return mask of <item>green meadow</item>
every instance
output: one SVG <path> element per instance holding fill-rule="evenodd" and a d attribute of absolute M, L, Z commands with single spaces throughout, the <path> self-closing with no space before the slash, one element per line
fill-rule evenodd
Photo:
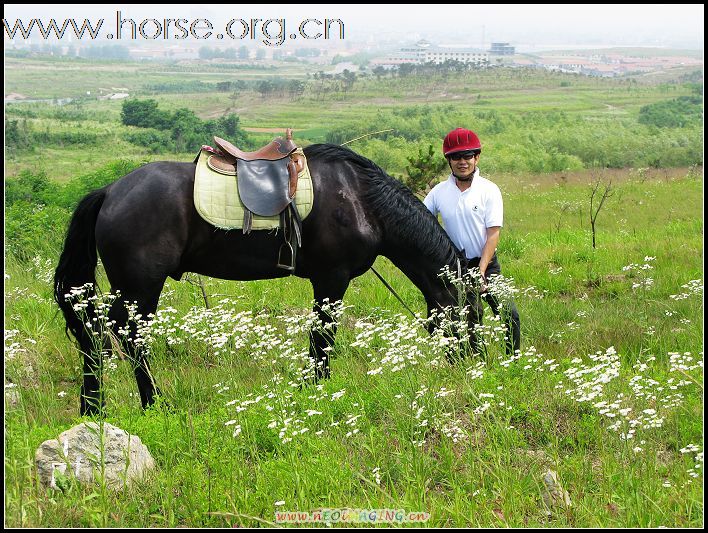
<path fill-rule="evenodd" d="M 6 105 L 6 133 L 5 322 L 5 525 L 10 527 L 193 527 L 286 526 L 290 511 L 391 509 L 433 527 L 700 527 L 703 522 L 703 215 L 702 116 L 692 111 L 703 76 L 684 71 L 658 81 L 635 78 L 605 79 L 508 69 L 402 77 L 361 77 L 347 90 L 342 79 L 324 78 L 300 65 L 258 69 L 182 64 L 166 65 L 7 58 L 5 90 L 35 99 L 75 98 L 62 107 L 42 101 Z M 505 279 L 521 315 L 523 349 L 514 358 L 505 354 L 497 322 L 486 307 L 484 354 L 448 363 L 443 332 L 429 336 L 422 325 L 426 306 L 416 287 L 383 256 L 374 265 L 422 319 L 413 320 L 371 272 L 352 280 L 343 302 L 329 380 L 301 388 L 299 379 L 307 358 L 313 292 L 308 281 L 293 277 L 268 281 L 232 282 L 189 275 L 165 285 L 157 315 L 145 331 L 154 375 L 165 399 L 143 413 L 131 367 L 126 361 L 107 361 L 104 378 L 107 422 L 139 436 L 155 458 L 157 469 L 121 493 L 101 484 L 83 486 L 68 478 L 59 490 L 45 490 L 38 482 L 33 455 L 41 443 L 80 423 L 81 357 L 52 298 L 52 278 L 71 212 L 84 193 L 113 181 L 147 160 L 191 160 L 198 150 L 162 151 L 132 143 L 135 133 L 151 132 L 169 145 L 168 133 L 121 123 L 122 101 L 90 98 L 111 87 L 127 88 L 132 98 L 155 100 L 166 114 L 186 107 L 202 122 L 235 112 L 253 147 L 277 134 L 251 130 L 294 127 L 300 143 L 341 142 L 386 129 L 349 145 L 401 179 L 417 154 L 432 144 L 437 156 L 443 134 L 460 124 L 476 130 L 482 139 L 481 171 L 500 186 L 504 197 L 505 221 L 498 252 Z M 303 80 L 303 93 L 258 90 L 260 81 Z M 212 85 L 224 80 L 254 82 L 226 92 L 200 86 L 199 92 L 183 92 L 193 80 Z M 544 476 L 554 471 L 561 497 L 548 504 Z M 593 184 L 609 194 L 600 211 L 590 205 Z M 107 298 L 109 285 L 99 265 L 99 284 Z M 329 518 L 334 527 L 360 524 Z M 416 525 L 396 518 L 386 525 Z"/>

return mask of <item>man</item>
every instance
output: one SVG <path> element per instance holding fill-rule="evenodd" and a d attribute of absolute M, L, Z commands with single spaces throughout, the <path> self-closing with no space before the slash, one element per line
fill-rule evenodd
<path fill-rule="evenodd" d="M 471 300 L 470 323 L 481 323 L 483 310 L 481 305 L 480 294 L 487 301 L 495 315 L 499 314 L 499 300 L 486 290 L 489 276 L 502 273 L 496 254 L 496 250 L 503 221 L 503 204 L 500 190 L 494 183 L 480 176 L 478 166 L 481 150 L 480 140 L 472 130 L 457 128 L 446 135 L 443 144 L 443 152 L 452 171 L 447 180 L 435 186 L 423 201 L 434 216 L 440 213 L 446 231 L 458 249 L 463 250 L 468 262 L 468 268 L 478 267 L 481 275 L 480 290 L 468 295 Z M 502 309 L 507 328 L 506 353 L 511 354 L 520 349 L 520 318 L 514 302 L 510 300 Z"/>

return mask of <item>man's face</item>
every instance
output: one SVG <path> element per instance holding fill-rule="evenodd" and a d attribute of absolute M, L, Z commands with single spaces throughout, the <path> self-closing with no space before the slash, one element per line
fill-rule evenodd
<path fill-rule="evenodd" d="M 470 177 L 475 171 L 479 158 L 479 154 L 475 155 L 469 153 L 461 152 L 460 153 L 452 154 L 448 157 L 449 164 L 453 173 L 457 178 L 466 179 Z"/>

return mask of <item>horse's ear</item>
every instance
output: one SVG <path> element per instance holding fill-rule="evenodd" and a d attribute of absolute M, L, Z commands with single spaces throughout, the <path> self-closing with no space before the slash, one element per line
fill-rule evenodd
<path fill-rule="evenodd" d="M 292 141 L 292 132 L 293 132 L 292 128 L 286 128 L 286 140 L 291 141 Z"/>

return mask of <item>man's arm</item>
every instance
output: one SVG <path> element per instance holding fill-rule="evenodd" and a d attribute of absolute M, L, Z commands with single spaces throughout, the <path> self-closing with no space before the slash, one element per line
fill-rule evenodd
<path fill-rule="evenodd" d="M 487 227 L 487 238 L 482 254 L 479 265 L 480 272 L 483 279 L 481 293 L 486 292 L 486 269 L 494 254 L 498 245 L 501 226 Z"/>

